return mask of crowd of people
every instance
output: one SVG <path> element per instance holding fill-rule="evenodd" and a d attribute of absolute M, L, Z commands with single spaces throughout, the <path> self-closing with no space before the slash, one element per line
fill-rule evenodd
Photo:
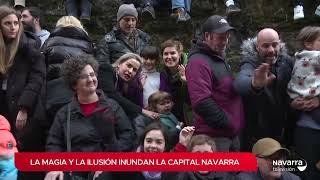
<path fill-rule="evenodd" d="M 82 24 L 83 20 L 90 20 L 90 11 L 84 9 L 79 19 L 72 13 L 59 19 L 51 33 L 42 28 L 43 20 L 39 8 L 29 7 L 22 9 L 20 15 L 9 6 L 0 6 L 0 146 L 0 179 L 50 180 L 71 178 L 120 180 L 124 179 L 169 180 L 231 179 L 248 180 L 293 180 L 297 179 L 310 180 L 320 179 L 320 143 L 316 140 L 320 135 L 320 55 L 320 26 L 305 26 L 296 37 L 300 44 L 300 48 L 293 58 L 288 54 L 285 43 L 281 40 L 277 31 L 271 28 L 265 28 L 259 31 L 256 36 L 243 41 L 241 48 L 240 71 L 235 75 L 228 63 L 226 51 L 230 36 L 235 29 L 220 15 L 210 16 L 202 25 L 200 38 L 191 41 L 191 49 L 186 53 L 181 42 L 173 39 L 166 40 L 159 46 L 152 45 L 148 34 L 137 28 L 138 11 L 133 4 L 122 4 L 117 11 L 117 25 L 98 42 L 95 48 L 90 36 Z M 144 171 L 140 172 L 77 172 L 69 173 L 60 171 L 40 172 L 23 172 L 15 170 L 13 154 L 18 151 L 23 152 L 198 152 L 252 152 L 257 158 L 258 172 L 223 173 L 213 172 L 181 172 L 177 173 Z M 289 155 L 289 150 L 282 146 L 294 146 L 297 155 L 306 160 L 308 168 L 298 176 L 290 172 L 274 171 L 271 160 L 286 159 Z M 226 5 L 236 11 L 240 10 L 233 1 L 227 0 Z M 176 0 L 173 9 L 179 11 L 181 1 Z M 187 14 L 190 10 L 190 6 L 185 4 L 183 8 Z M 147 1 L 143 8 L 150 6 L 152 1 Z M 72 9 L 70 0 L 67 7 Z M 81 1 L 85 4 L 92 1 Z"/>

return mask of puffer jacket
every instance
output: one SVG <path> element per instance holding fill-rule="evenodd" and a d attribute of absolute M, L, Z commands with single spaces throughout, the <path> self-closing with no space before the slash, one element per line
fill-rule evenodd
<path fill-rule="evenodd" d="M 130 52 L 133 53 L 140 54 L 146 45 L 147 46 L 150 40 L 150 36 L 146 33 L 138 29 L 136 29 L 137 36 L 136 47 L 131 47 L 125 38 L 122 34 L 120 29 L 114 28 L 111 32 L 107 33 L 102 40 L 98 43 L 96 57 L 99 62 L 99 64 L 103 66 L 105 64 L 111 64 L 115 62 L 118 58 L 126 53 Z"/>
<path fill-rule="evenodd" d="M 65 104 L 71 101 L 73 94 L 73 92 L 66 87 L 65 88 L 64 82 L 61 76 L 60 77 L 61 66 L 65 59 L 69 57 L 78 56 L 82 54 L 93 54 L 94 50 L 93 45 L 90 39 L 86 33 L 82 29 L 75 27 L 58 27 L 50 34 L 49 38 L 42 47 L 42 51 L 45 56 L 47 68 L 47 86 L 46 107 L 50 121 L 53 121 L 54 116 L 57 111 Z"/>
<path fill-rule="evenodd" d="M 88 116 L 84 115 L 76 98 L 74 98 L 70 104 L 70 128 L 71 150 L 73 152 L 92 152 L 115 151 L 131 151 L 135 137 L 133 129 L 130 121 L 118 103 L 111 99 L 104 96 L 103 92 L 98 90 L 97 93 L 99 97 L 99 100 L 93 113 Z M 49 132 L 49 135 L 47 139 L 46 151 L 51 152 L 63 152 L 67 151 L 67 127 L 68 105 L 66 105 L 59 110 Z"/>
<path fill-rule="evenodd" d="M 47 66 L 48 66 L 47 75 L 47 80 L 49 81 L 60 77 L 60 67 L 61 65 L 67 57 L 80 55 L 84 53 L 89 54 L 93 54 L 93 45 L 90 39 L 86 33 L 82 29 L 75 27 L 57 27 L 50 35 L 46 42 L 42 47 L 42 51 L 45 56 Z"/>

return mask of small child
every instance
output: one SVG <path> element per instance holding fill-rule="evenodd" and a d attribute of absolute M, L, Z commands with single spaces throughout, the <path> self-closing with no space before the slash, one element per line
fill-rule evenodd
<path fill-rule="evenodd" d="M 143 59 L 143 67 L 140 78 L 136 80 L 130 88 L 130 91 L 134 93 L 129 95 L 131 95 L 130 101 L 131 100 L 142 107 L 142 108 L 146 108 L 148 105 L 148 100 L 149 96 L 155 92 L 160 90 L 161 91 L 170 92 L 170 89 L 165 80 L 165 77 L 158 72 L 157 69 L 157 65 L 159 64 L 160 60 L 160 54 L 159 49 L 153 46 L 146 46 L 142 51 L 140 55 Z"/>
<path fill-rule="evenodd" d="M 178 120 L 173 113 L 171 113 L 172 108 L 174 104 L 172 98 L 172 97 L 169 93 L 161 91 L 157 91 L 150 96 L 148 100 L 148 110 L 159 113 L 159 119 L 161 123 L 165 126 L 168 132 L 169 138 L 169 149 L 175 145 L 178 141 L 179 135 L 179 133 L 183 125 L 183 123 L 178 121 Z M 134 121 L 137 136 L 139 137 L 142 133 L 144 130 L 144 128 L 154 120 L 149 119 L 151 118 L 142 117 L 142 115 L 137 117 Z"/>
<path fill-rule="evenodd" d="M 288 92 L 289 96 L 293 99 L 300 97 L 307 98 L 319 97 L 320 93 L 320 27 L 314 26 L 307 26 L 302 29 L 298 35 L 297 38 L 301 43 L 303 50 L 295 54 L 296 61 L 293 70 L 291 79 L 288 85 Z M 309 113 L 313 120 L 320 120 L 320 109 L 318 108 L 313 110 Z"/>
<path fill-rule="evenodd" d="M 0 179 L 3 180 L 16 180 L 17 178 L 17 169 L 15 168 L 14 161 L 14 153 L 18 151 L 16 147 L 16 141 L 13 135 L 11 134 L 10 129 L 10 125 L 6 118 L 5 117 L 0 115 Z"/>

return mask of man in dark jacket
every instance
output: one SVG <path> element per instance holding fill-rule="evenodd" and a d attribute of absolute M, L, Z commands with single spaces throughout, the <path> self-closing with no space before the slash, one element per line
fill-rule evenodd
<path fill-rule="evenodd" d="M 244 151 L 250 150 L 253 143 L 258 139 L 265 137 L 271 137 L 281 142 L 281 139 L 286 120 L 292 121 L 290 123 L 294 124 L 294 119 L 288 117 L 293 115 L 289 108 L 289 98 L 287 94 L 287 85 L 290 79 L 293 66 L 293 60 L 288 56 L 285 44 L 280 41 L 278 34 L 275 30 L 268 28 L 261 30 L 255 38 L 244 41 L 242 45 L 242 59 L 240 65 L 240 72 L 234 83 L 234 86 L 237 92 L 243 97 L 246 120 L 246 126 L 243 135 L 243 142 L 242 146 Z"/>
<path fill-rule="evenodd" d="M 194 124 L 196 128 L 196 134 L 204 134 L 215 138 L 218 151 L 238 151 L 240 148 L 238 138 L 239 133 L 243 123 L 243 109 L 241 99 L 241 97 L 237 95 L 233 89 L 232 84 L 233 79 L 231 70 L 225 59 L 225 51 L 230 35 L 230 31 L 234 29 L 228 23 L 223 17 L 215 15 L 208 18 L 202 27 L 202 39 L 193 42 L 189 55 L 189 63 L 186 68 L 186 73 L 188 89 L 190 97 L 195 120 Z"/>
<path fill-rule="evenodd" d="M 136 28 L 138 18 L 138 14 L 136 9 L 133 4 L 124 4 L 119 7 L 117 14 L 117 27 L 107 34 L 104 37 L 97 45 L 97 53 L 96 55 L 99 62 L 100 66 L 104 66 L 104 64 L 111 64 L 115 62 L 119 57 L 126 53 L 130 52 L 138 54 L 142 51 L 145 46 L 148 45 L 150 39 L 149 35 L 142 31 Z"/>
<path fill-rule="evenodd" d="M 32 28 L 33 31 L 31 32 L 34 32 L 39 39 L 40 37 L 41 42 L 41 46 L 43 45 L 46 39 L 48 39 L 48 38 L 50 34 L 47 30 L 42 28 L 43 22 L 42 12 L 39 8 L 35 7 L 28 7 L 24 9 L 23 8 L 21 15 L 21 20 L 24 25 L 25 30 L 28 27 Z"/>
<path fill-rule="evenodd" d="M 257 158 L 258 168 L 258 172 L 243 172 L 239 173 L 236 177 L 236 180 L 300 180 L 300 178 L 292 173 L 291 172 L 283 171 L 279 170 L 284 167 L 274 166 L 273 167 L 273 163 L 279 160 L 280 160 L 284 161 L 284 157 L 285 159 L 289 154 L 289 150 L 285 148 L 282 148 L 279 142 L 271 138 L 264 138 L 259 140 L 253 145 L 252 152 Z"/>

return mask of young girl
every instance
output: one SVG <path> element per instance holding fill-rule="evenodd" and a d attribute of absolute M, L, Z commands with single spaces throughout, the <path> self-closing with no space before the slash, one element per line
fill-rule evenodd
<path fill-rule="evenodd" d="M 296 61 L 294 67 L 292 74 L 292 77 L 288 85 L 288 92 L 289 96 L 293 99 L 298 98 L 311 98 L 316 97 L 320 95 L 320 27 L 307 26 L 301 30 L 297 38 L 301 43 L 303 50 L 295 54 Z M 320 109 L 316 107 L 316 109 L 307 113 L 315 120 L 320 120 Z"/>
<path fill-rule="evenodd" d="M 160 59 L 159 52 L 158 48 L 157 48 L 153 46 L 146 46 L 141 53 L 142 61 L 143 59 L 142 66 L 142 70 L 140 78 L 137 79 L 134 84 L 132 88 L 136 90 L 134 90 L 130 89 L 137 94 L 133 95 L 132 96 L 132 101 L 133 101 L 137 104 L 138 104 L 142 107 L 147 107 L 148 105 L 148 99 L 151 94 L 155 92 L 160 90 L 161 91 L 170 92 L 170 90 L 166 82 L 165 81 L 165 77 L 158 72 L 156 68 L 159 63 Z"/>
<path fill-rule="evenodd" d="M 292 78 L 288 85 L 288 92 L 291 98 L 294 99 L 291 106 L 297 106 L 301 112 L 295 131 L 295 136 L 296 152 L 307 161 L 308 167 L 302 174 L 302 178 L 307 180 L 320 179 L 320 173 L 316 166 L 317 161 L 320 159 L 320 143 L 316 140 L 320 138 L 320 110 L 319 106 L 320 84 L 320 27 L 314 26 L 307 26 L 301 30 L 297 37 L 303 47 L 302 51 L 296 53 L 296 62 L 292 74 Z"/>
<path fill-rule="evenodd" d="M 17 178 L 17 169 L 15 168 L 14 161 L 14 153 L 18 151 L 16 147 L 17 144 L 15 139 L 13 135 L 11 134 L 10 129 L 11 131 L 10 125 L 6 118 L 4 116 L 0 115 L 0 137 L 1 135 L 0 142 L 0 179 L 3 180 L 16 180 Z"/>
<path fill-rule="evenodd" d="M 148 105 L 149 103 L 148 109 L 155 112 L 159 113 L 159 117 L 161 124 L 165 126 L 168 132 L 169 138 L 169 148 L 170 148 L 177 143 L 179 135 L 180 130 L 183 125 L 183 123 L 179 122 L 175 115 L 171 113 L 171 112 L 173 105 L 172 97 L 169 93 L 161 91 L 157 91 L 150 96 L 148 100 Z M 152 120 L 148 118 L 140 116 L 140 117 L 136 118 L 134 124 L 136 131 L 137 137 L 139 138 L 144 130 L 145 127 L 152 122 Z"/>

